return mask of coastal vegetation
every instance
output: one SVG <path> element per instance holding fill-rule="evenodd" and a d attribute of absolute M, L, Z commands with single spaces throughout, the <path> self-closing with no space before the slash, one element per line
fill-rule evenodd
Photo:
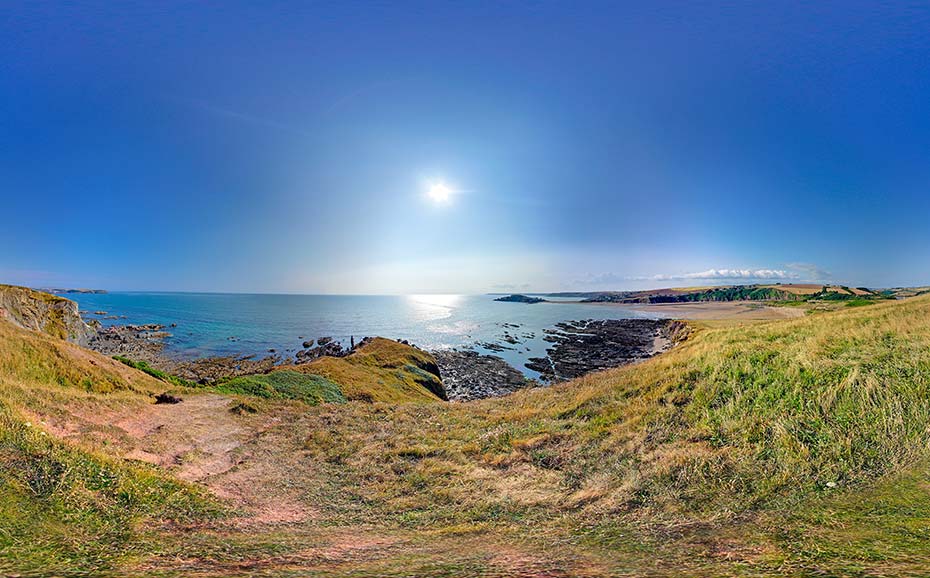
<path fill-rule="evenodd" d="M 546 300 L 542 298 L 533 296 L 529 296 L 518 294 L 514 294 L 496 298 L 493 300 L 500 302 L 511 302 L 531 304 L 545 302 Z"/>
<path fill-rule="evenodd" d="M 339 385 L 320 376 L 291 370 L 277 370 L 269 373 L 237 377 L 216 386 L 217 391 L 224 393 L 253 396 L 265 399 L 287 399 L 298 400 L 311 405 L 317 405 L 321 403 L 345 403 L 346 399 Z"/>
<path fill-rule="evenodd" d="M 402 403 L 407 402 L 435 402 L 446 398 L 435 360 L 429 353 L 405 344 L 382 338 L 373 338 L 362 344 L 353 352 L 344 357 L 322 357 L 308 363 L 292 366 L 295 371 L 317 375 L 338 384 L 344 396 L 350 400 Z"/>
<path fill-rule="evenodd" d="M 303 403 L 282 384 L 295 376 L 259 377 L 234 387 L 237 399 L 262 399 L 261 413 L 226 411 L 237 400 L 186 389 L 184 403 L 155 407 L 150 400 L 165 384 L 141 371 L 50 336 L 0 322 L 0 510 L 0 572 L 44 570 L 217 575 L 311 571 L 331 575 L 532 575 L 541 573 L 599 575 L 919 575 L 930 563 L 930 429 L 930 295 L 786 320 L 721 327 L 694 323 L 688 338 L 668 352 L 636 364 L 592 374 L 556 386 L 519 391 L 503 398 L 448 404 L 416 381 L 432 374 L 429 355 L 388 340 L 374 340 L 345 358 L 325 358 L 289 369 L 337 382 L 347 403 Z M 203 454 L 214 454 L 221 465 L 228 451 L 236 458 L 198 478 Z M 123 425 L 158 407 L 160 428 Z M 237 446 L 218 449 L 208 441 L 225 428 Z M 125 458 L 168 452 L 158 468 Z M 174 456 L 173 436 L 181 436 L 183 452 Z"/>
<path fill-rule="evenodd" d="M 223 514 L 225 507 L 205 490 L 180 481 L 158 468 L 59 439 L 38 420 L 38 415 L 52 415 L 80 405 L 98 412 L 110 404 L 144 404 L 147 397 L 162 388 L 159 382 L 145 374 L 61 340 L 0 321 L 0 574 L 67 575 L 98 572 L 110 566 L 113 560 L 125 559 L 140 547 L 155 548 L 155 544 L 144 541 L 142 528 L 149 524 L 186 524 L 213 519 Z"/>
<path fill-rule="evenodd" d="M 112 358 L 130 367 L 132 367 L 169 384 L 184 387 L 197 387 L 196 383 L 189 381 L 152 367 L 146 361 L 134 361 L 123 356 L 116 355 Z"/>
<path fill-rule="evenodd" d="M 880 300 L 894 297 L 895 293 L 883 293 L 864 288 L 853 288 L 837 285 L 783 284 L 772 285 L 747 285 L 708 287 L 676 288 L 636 291 L 582 293 L 560 294 L 555 295 L 580 297 L 583 302 L 636 303 L 679 303 L 748 301 L 796 303 L 801 304 L 825 301 L 849 301 Z"/>
<path fill-rule="evenodd" d="M 321 357 L 311 362 L 292 365 L 278 365 L 269 371 L 223 379 L 208 385 L 200 384 L 152 367 L 146 361 L 136 361 L 117 355 L 112 358 L 172 386 L 231 394 L 248 395 L 268 399 L 292 399 L 315 405 L 322 402 L 343 403 L 348 400 L 405 402 L 412 401 L 437 401 L 446 397 L 435 360 L 429 353 L 396 341 L 380 338 L 373 338 L 360 345 L 355 351 L 344 357 Z"/>

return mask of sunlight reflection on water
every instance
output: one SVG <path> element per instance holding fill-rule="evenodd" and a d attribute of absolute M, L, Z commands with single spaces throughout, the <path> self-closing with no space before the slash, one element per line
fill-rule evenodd
<path fill-rule="evenodd" d="M 440 320 L 452 316 L 453 312 L 460 304 L 462 300 L 462 295 L 449 295 L 439 294 L 433 295 L 426 294 L 422 295 L 412 295 L 406 296 L 407 303 L 417 320 L 423 322 L 428 322 Z"/>

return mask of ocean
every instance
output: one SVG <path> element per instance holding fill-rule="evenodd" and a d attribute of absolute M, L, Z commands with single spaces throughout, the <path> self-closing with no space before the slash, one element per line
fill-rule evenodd
<path fill-rule="evenodd" d="M 544 356 L 548 343 L 543 340 L 545 330 L 562 321 L 585 319 L 651 318 L 656 316 L 622 306 L 558 301 L 533 304 L 497 302 L 492 295 L 440 295 L 370 296 L 248 294 L 138 292 L 117 292 L 104 294 L 69 294 L 65 296 L 78 302 L 85 320 L 98 319 L 103 325 L 157 323 L 165 326 L 172 335 L 166 339 L 166 352 L 181 358 L 245 354 L 263 356 L 274 348 L 281 356 L 292 357 L 305 341 L 328 335 L 348 345 L 352 337 L 357 341 L 367 335 L 406 340 L 424 349 L 457 348 L 470 347 L 480 352 L 499 356 L 528 376 L 535 377 L 536 373 L 523 366 L 529 357 Z M 508 343 L 507 333 L 519 343 Z"/>

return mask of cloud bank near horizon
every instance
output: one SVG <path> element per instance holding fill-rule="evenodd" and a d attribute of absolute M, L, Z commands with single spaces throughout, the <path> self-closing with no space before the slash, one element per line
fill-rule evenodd
<path fill-rule="evenodd" d="M 779 268 L 750 268 L 730 267 L 705 269 L 700 271 L 633 276 L 611 273 L 589 274 L 575 282 L 575 285 L 591 287 L 603 287 L 626 283 L 641 284 L 647 282 L 700 281 L 728 281 L 740 283 L 759 282 L 801 281 L 816 282 L 824 281 L 832 277 L 831 273 L 809 263 L 792 263 Z"/>
<path fill-rule="evenodd" d="M 704 279 L 748 279 L 753 280 L 790 279 L 795 280 L 801 277 L 799 273 L 782 269 L 740 269 L 724 268 L 722 269 L 709 269 L 704 271 L 671 275 L 663 274 L 656 275 L 648 278 L 648 280 Z"/>

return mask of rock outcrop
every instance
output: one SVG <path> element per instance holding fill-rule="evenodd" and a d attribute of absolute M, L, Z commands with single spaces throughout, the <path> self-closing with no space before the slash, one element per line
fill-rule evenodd
<path fill-rule="evenodd" d="M 375 337 L 363 339 L 349 355 L 319 357 L 307 363 L 300 363 L 292 367 L 297 371 L 319 375 L 338 385 L 348 400 L 395 402 L 429 402 L 449 399 L 440 377 L 440 371 L 435 359 L 431 354 L 402 341 Z"/>
<path fill-rule="evenodd" d="M 523 374 L 498 356 L 482 355 L 474 351 L 464 351 L 447 349 L 431 352 L 437 362 L 443 385 L 450 401 L 465 401 L 506 395 L 523 388 L 538 385 L 537 382 L 526 379 Z"/>
<path fill-rule="evenodd" d="M 529 296 L 518 294 L 515 294 L 507 296 L 501 297 L 494 299 L 494 301 L 501 302 L 514 302 L 530 304 L 545 302 L 546 300 L 542 298 Z"/>
<path fill-rule="evenodd" d="M 18 286 L 0 285 L 0 318 L 5 319 L 21 327 L 40 332 L 81 345 L 86 346 L 95 333 L 95 329 L 83 321 L 80 315 L 77 303 L 68 299 L 40 291 Z"/>
<path fill-rule="evenodd" d="M 542 378 L 550 383 L 572 379 L 594 371 L 625 365 L 663 352 L 686 338 L 689 330 L 687 325 L 679 321 L 663 319 L 657 320 L 649 319 L 589 320 L 558 323 L 555 329 L 547 329 L 545 340 L 554 344 L 547 350 L 548 356 L 541 358 L 531 358 L 525 366 L 540 373 Z"/>

